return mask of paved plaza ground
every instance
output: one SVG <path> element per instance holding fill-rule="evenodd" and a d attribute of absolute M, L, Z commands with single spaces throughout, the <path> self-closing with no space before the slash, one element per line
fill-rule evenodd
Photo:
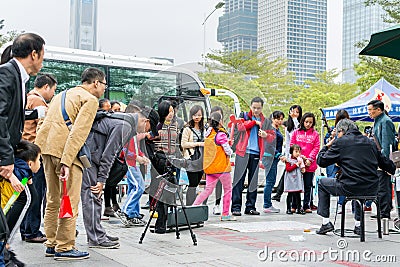
<path fill-rule="evenodd" d="M 282 266 L 329 266 L 397 266 L 400 261 L 400 234 L 392 233 L 379 240 L 376 230 L 376 221 L 370 218 L 371 213 L 366 213 L 366 242 L 362 244 L 358 238 L 352 238 L 353 233 L 348 233 L 348 237 L 342 238 L 332 233 L 325 236 L 316 235 L 315 230 L 320 226 L 322 219 L 315 213 L 304 215 L 285 215 L 285 209 L 285 194 L 280 202 L 274 202 L 275 206 L 281 209 L 281 214 L 263 214 L 257 216 L 241 215 L 236 222 L 220 222 L 218 216 L 212 215 L 213 199 L 209 199 L 210 209 L 209 219 L 203 227 L 194 229 L 199 244 L 194 247 L 188 230 L 181 231 L 181 239 L 177 240 L 174 232 L 161 235 L 148 232 L 142 245 L 138 242 L 144 227 L 124 228 L 116 217 L 102 223 L 109 233 L 107 234 L 120 237 L 120 249 L 89 249 L 81 215 L 78 219 L 78 229 L 80 233 L 77 239 L 77 248 L 90 252 L 90 260 L 62 262 L 44 256 L 45 247 L 41 244 L 32 244 L 21 241 L 18 236 L 13 242 L 13 247 L 19 259 L 31 266 L 94 266 L 98 267 L 107 266 L 209 266 Z M 346 228 L 353 229 L 354 224 L 351 213 L 351 205 L 347 204 Z M 331 219 L 333 223 L 336 204 L 336 198 L 332 198 Z M 257 209 L 262 212 L 262 194 L 258 194 Z M 340 229 L 340 215 L 338 215 L 335 227 Z M 143 210 L 146 221 L 149 217 L 147 210 Z M 147 200 L 147 195 L 141 198 L 143 203 Z M 397 216 L 393 212 L 392 219 Z M 389 225 L 393 229 L 393 221 Z"/>

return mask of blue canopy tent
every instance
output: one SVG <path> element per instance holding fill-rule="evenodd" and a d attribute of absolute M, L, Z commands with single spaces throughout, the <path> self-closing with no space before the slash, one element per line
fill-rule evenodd
<path fill-rule="evenodd" d="M 368 114 L 367 107 L 367 103 L 375 99 L 381 100 L 385 105 L 385 110 L 387 110 L 393 122 L 400 122 L 400 90 L 395 87 L 383 78 L 382 78 L 372 86 L 366 91 L 360 95 L 346 102 L 336 106 L 322 109 L 325 115 L 327 120 L 334 120 L 336 115 L 337 111 L 341 109 L 345 109 L 348 113 L 351 120 L 356 121 L 372 121 Z"/>

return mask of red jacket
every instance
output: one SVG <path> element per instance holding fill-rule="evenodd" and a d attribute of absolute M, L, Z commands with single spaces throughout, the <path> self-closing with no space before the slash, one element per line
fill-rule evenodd
<path fill-rule="evenodd" d="M 240 156 L 243 157 L 245 156 L 249 138 L 250 136 L 251 129 L 255 126 L 256 126 L 256 121 L 252 119 L 253 115 L 251 110 L 247 115 L 249 119 L 250 120 L 246 120 L 242 123 L 237 123 L 237 127 L 239 131 L 245 131 L 245 133 L 244 138 L 243 138 L 237 143 L 236 147 L 236 151 L 235 153 Z M 275 136 L 275 132 L 272 130 L 267 130 L 268 136 L 267 134 L 266 140 L 262 140 L 265 139 L 260 137 L 259 136 L 258 141 L 260 152 L 260 159 L 263 157 L 264 153 L 264 141 L 271 142 L 274 140 Z M 261 124 L 264 125 L 265 119 L 265 118 L 261 112 L 260 116 L 261 120 Z"/>

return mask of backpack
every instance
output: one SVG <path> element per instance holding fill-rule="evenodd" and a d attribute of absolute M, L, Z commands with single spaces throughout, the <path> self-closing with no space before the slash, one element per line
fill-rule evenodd
<path fill-rule="evenodd" d="M 237 125 L 237 123 L 232 123 L 231 127 L 233 127 L 233 142 L 231 147 L 234 153 L 235 151 L 236 153 L 236 147 L 239 141 L 243 138 L 246 133 L 245 131 L 239 131 Z M 248 112 L 241 112 L 239 116 L 239 118 L 241 118 L 245 120 L 246 121 L 250 119 L 248 116 Z"/>

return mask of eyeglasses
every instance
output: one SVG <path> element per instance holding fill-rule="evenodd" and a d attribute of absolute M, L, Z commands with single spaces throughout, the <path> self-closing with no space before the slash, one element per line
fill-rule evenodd
<path fill-rule="evenodd" d="M 100 83 L 106 86 L 104 87 L 107 89 L 108 88 L 108 84 L 101 81 L 97 81 Z"/>

